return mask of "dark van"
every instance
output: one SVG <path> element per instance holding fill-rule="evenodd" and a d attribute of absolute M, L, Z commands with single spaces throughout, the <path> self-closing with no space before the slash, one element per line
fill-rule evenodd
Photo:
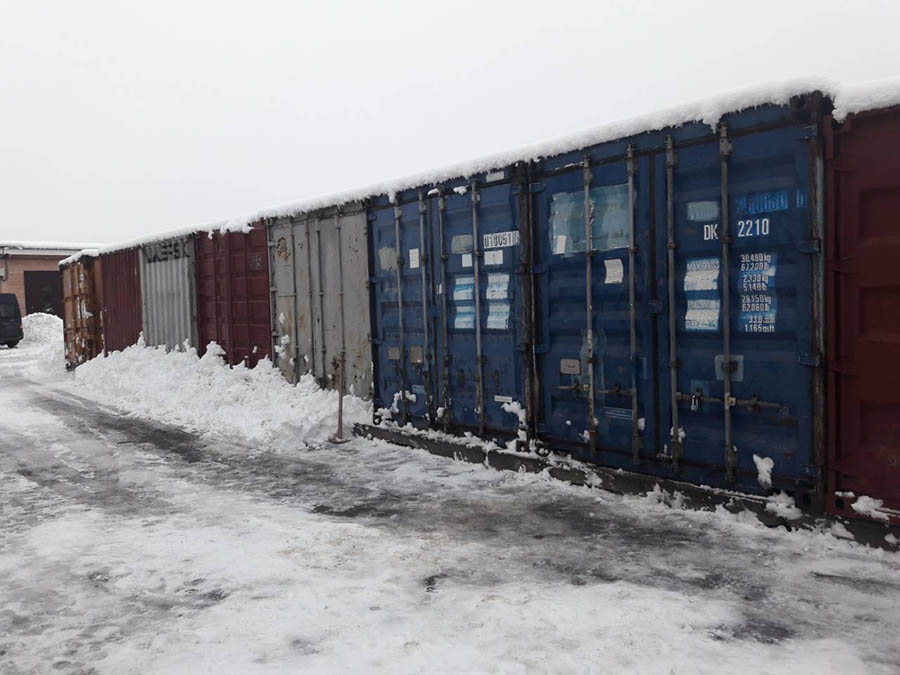
<path fill-rule="evenodd" d="M 10 348 L 14 348 L 23 338 L 23 334 L 22 319 L 17 298 L 15 294 L 0 294 L 0 344 L 5 344 Z"/>

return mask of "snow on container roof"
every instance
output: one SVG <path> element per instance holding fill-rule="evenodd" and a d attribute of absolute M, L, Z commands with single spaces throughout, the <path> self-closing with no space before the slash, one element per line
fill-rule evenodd
<path fill-rule="evenodd" d="M 713 130 L 724 115 L 769 104 L 786 105 L 792 97 L 818 91 L 831 99 L 834 105 L 833 116 L 839 122 L 851 114 L 900 104 L 900 78 L 850 85 L 843 85 L 821 78 L 803 78 L 731 90 L 703 99 L 583 130 L 558 138 L 399 178 L 375 183 L 360 188 L 320 196 L 263 210 L 234 219 L 158 233 L 118 244 L 99 248 L 101 254 L 195 233 L 212 232 L 250 231 L 250 224 L 266 219 L 290 216 L 385 195 L 393 202 L 397 192 L 411 188 L 429 186 L 506 167 L 517 162 L 547 158 L 578 149 L 651 131 L 657 131 L 696 122 L 708 124 Z"/>
<path fill-rule="evenodd" d="M 15 251 L 32 250 L 38 251 L 47 250 L 78 251 L 82 249 L 102 246 L 102 244 L 94 243 L 71 242 L 35 241 L 11 240 L 0 240 L 0 249 L 10 249 Z"/>

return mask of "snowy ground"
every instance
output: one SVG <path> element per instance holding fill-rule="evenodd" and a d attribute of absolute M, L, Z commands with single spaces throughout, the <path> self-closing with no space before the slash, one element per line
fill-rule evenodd
<path fill-rule="evenodd" d="M 320 444 L 328 395 L 311 389 L 293 393 L 261 374 L 224 374 L 185 355 L 127 354 L 73 377 L 60 370 L 57 345 L 25 342 L 16 350 L 0 349 L 0 672 L 23 673 L 531 672 L 756 673 L 900 673 L 900 555 L 868 549 L 824 534 L 790 533 L 726 514 L 675 511 L 648 500 L 569 486 L 532 475 L 504 473 L 362 439 L 337 448 Z M 264 426 L 238 419 L 234 409 L 219 413 L 220 434 L 203 431 L 214 395 L 240 396 L 240 382 L 269 391 L 270 416 Z M 139 399 L 128 394 L 127 381 L 148 376 L 141 363 L 157 374 L 154 388 L 167 386 L 175 401 L 180 380 L 197 400 L 191 410 L 164 405 L 164 390 Z M 129 416 L 108 406 L 111 399 L 142 416 Z M 179 428 L 150 420 L 154 413 L 179 422 Z M 202 396 L 204 368 L 209 368 L 206 398 Z"/>

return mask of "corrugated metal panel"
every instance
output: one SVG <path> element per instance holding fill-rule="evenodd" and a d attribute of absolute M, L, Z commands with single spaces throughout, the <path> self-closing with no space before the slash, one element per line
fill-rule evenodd
<path fill-rule="evenodd" d="M 69 368 L 73 368 L 95 357 L 103 351 L 102 321 L 100 308 L 101 286 L 101 261 L 84 255 L 78 261 L 61 268 L 64 311 L 64 326 L 66 361 Z"/>
<path fill-rule="evenodd" d="M 164 346 L 168 349 L 181 348 L 185 345 L 197 346 L 195 259 L 194 242 L 192 236 L 187 236 L 141 246 L 141 292 L 143 304 L 143 334 L 146 344 L 152 346 Z"/>
<path fill-rule="evenodd" d="M 900 387 L 900 265 L 900 153 L 900 107 L 853 117 L 839 127 L 826 118 L 826 166 L 828 178 L 828 252 L 827 256 L 829 348 L 828 369 L 829 418 L 827 506 L 831 512 L 845 516 L 867 516 L 900 524 Z M 856 503 L 862 495 L 884 502 L 874 513 Z"/>
<path fill-rule="evenodd" d="M 243 362 L 252 367 L 261 359 L 268 357 L 270 350 L 269 280 L 266 230 L 263 225 L 256 225 L 249 233 L 235 232 L 230 233 L 198 234 L 195 239 L 196 253 L 198 331 L 200 352 L 204 351 L 210 341 L 216 341 L 225 351 L 226 360 L 231 364 Z"/>
<path fill-rule="evenodd" d="M 273 338 L 276 363 L 289 380 L 296 381 L 302 375 L 311 374 L 324 386 L 334 386 L 343 350 L 346 363 L 346 390 L 360 396 L 369 397 L 371 385 L 371 358 L 369 317 L 367 224 L 365 212 L 339 214 L 333 211 L 293 222 L 285 220 L 269 225 L 272 279 Z"/>
<path fill-rule="evenodd" d="M 119 351 L 136 343 L 142 330 L 142 312 L 140 266 L 140 250 L 135 248 L 101 254 L 104 281 L 102 299 L 102 322 L 104 334 L 105 352 Z"/>

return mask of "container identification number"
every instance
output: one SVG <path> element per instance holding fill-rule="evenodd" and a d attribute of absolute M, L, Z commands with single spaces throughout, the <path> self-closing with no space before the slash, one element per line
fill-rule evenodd
<path fill-rule="evenodd" d="M 514 230 L 505 232 L 489 233 L 483 235 L 483 249 L 500 248 L 514 246 L 519 244 L 519 232 Z"/>
<path fill-rule="evenodd" d="M 737 220 L 737 237 L 742 238 L 748 237 L 765 236 L 769 235 L 770 231 L 770 222 L 769 218 Z M 718 223 L 704 225 L 704 240 L 718 240 Z"/>

